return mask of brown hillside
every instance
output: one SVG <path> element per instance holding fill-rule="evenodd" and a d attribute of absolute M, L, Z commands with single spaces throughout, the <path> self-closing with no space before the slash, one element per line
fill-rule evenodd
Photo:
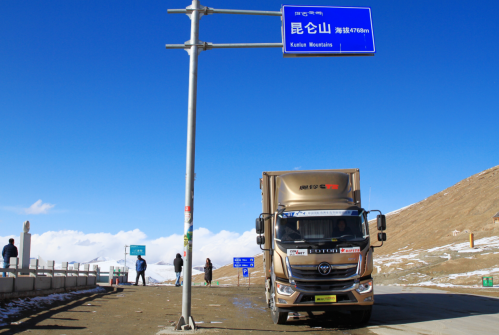
<path fill-rule="evenodd" d="M 492 216 L 499 211 L 499 165 L 465 179 L 454 185 L 415 204 L 387 216 L 387 241 L 382 248 L 376 249 L 377 254 L 387 254 L 395 252 L 400 249 L 406 247 L 410 249 L 425 249 L 468 240 L 469 232 L 473 232 L 476 239 L 495 235 L 499 235 L 499 224 L 493 224 Z M 375 222 L 371 221 L 370 230 L 375 240 L 376 229 Z M 455 230 L 460 231 L 456 236 L 452 236 Z"/>

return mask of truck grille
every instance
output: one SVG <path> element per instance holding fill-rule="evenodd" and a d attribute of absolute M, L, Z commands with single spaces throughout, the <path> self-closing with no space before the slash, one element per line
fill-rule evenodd
<path fill-rule="evenodd" d="M 296 284 L 296 288 L 299 290 L 310 291 L 314 291 L 318 292 L 322 291 L 326 292 L 327 291 L 331 291 L 344 290 L 349 288 L 353 286 L 354 284 L 354 280 L 349 280 L 345 281 L 331 282 L 323 285 L 316 283 L 298 282 L 297 280 Z"/>
<path fill-rule="evenodd" d="M 296 278 L 300 278 L 308 280 L 341 280 L 355 275 L 357 270 L 357 264 L 353 264 L 346 268 L 333 268 L 329 274 L 323 275 L 319 273 L 316 266 L 296 266 L 291 265 L 292 275 Z"/>

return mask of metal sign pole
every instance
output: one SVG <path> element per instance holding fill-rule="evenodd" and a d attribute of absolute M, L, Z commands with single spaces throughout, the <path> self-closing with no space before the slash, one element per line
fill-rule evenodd
<path fill-rule="evenodd" d="M 185 205 L 184 236 L 184 253 L 185 259 L 184 263 L 183 286 L 182 309 L 182 315 L 177 325 L 179 331 L 185 325 L 189 325 L 191 329 L 195 328 L 194 320 L 191 315 L 191 292 L 192 270 L 192 251 L 193 229 L 194 180 L 195 162 L 195 141 L 196 119 L 197 82 L 198 58 L 199 28 L 199 13 L 200 5 L 198 0 L 193 0 L 192 5 L 188 7 L 193 11 L 190 13 L 191 25 L 190 48 L 188 52 L 190 56 L 188 97 L 188 116 L 187 139 L 186 166 Z"/>
<path fill-rule="evenodd" d="M 187 140 L 186 167 L 185 206 L 184 213 L 185 217 L 184 224 L 184 254 L 182 311 L 182 315 L 179 320 L 176 327 L 177 330 L 184 330 L 195 329 L 195 324 L 191 312 L 192 259 L 193 231 L 193 216 L 195 164 L 195 140 L 196 118 L 197 82 L 198 56 L 201 51 L 216 48 L 257 48 L 282 47 L 283 43 L 252 43 L 230 44 L 217 44 L 207 43 L 199 41 L 199 20 L 201 16 L 215 13 L 226 14 L 239 14 L 260 15 L 281 16 L 281 12 L 253 11 L 231 10 L 217 10 L 199 5 L 199 0 L 192 0 L 192 4 L 185 9 L 171 10 L 170 8 L 167 13 L 185 13 L 191 18 L 191 35 L 189 41 L 182 44 L 165 45 L 166 49 L 184 49 L 188 52 L 190 57 L 188 99 L 188 117 Z M 238 286 L 239 284 L 239 271 L 238 273 Z"/>

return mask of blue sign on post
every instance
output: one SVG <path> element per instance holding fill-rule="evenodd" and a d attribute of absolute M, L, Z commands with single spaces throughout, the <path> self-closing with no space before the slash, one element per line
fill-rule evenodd
<path fill-rule="evenodd" d="M 144 256 L 146 255 L 146 246 L 142 245 L 130 245 L 130 255 L 135 255 L 135 256 L 139 255 Z"/>
<path fill-rule="evenodd" d="M 303 56 L 320 55 L 329 56 L 352 55 L 371 55 L 375 54 L 375 46 L 370 7 L 349 7 L 303 6 L 282 5 L 282 24 L 283 48 L 284 56 Z"/>
<path fill-rule="evenodd" d="M 236 257 L 234 258 L 233 259 L 233 267 L 236 268 L 254 268 L 254 258 L 246 258 Z"/>
<path fill-rule="evenodd" d="M 244 268 L 242 269 L 243 275 L 243 277 L 249 277 L 249 272 L 248 268 Z"/>

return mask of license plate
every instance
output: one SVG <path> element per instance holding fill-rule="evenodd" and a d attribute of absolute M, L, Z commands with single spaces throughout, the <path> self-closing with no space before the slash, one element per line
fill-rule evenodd
<path fill-rule="evenodd" d="M 336 295 L 316 295 L 315 298 L 315 302 L 336 302 Z"/>

